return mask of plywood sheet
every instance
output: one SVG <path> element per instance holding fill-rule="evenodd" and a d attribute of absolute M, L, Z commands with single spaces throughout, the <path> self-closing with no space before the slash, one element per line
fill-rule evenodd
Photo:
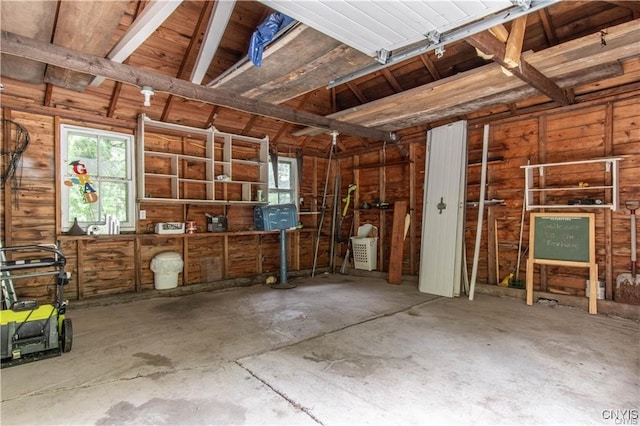
<path fill-rule="evenodd" d="M 57 2 L 46 1 L 0 1 L 0 29 L 42 41 L 50 41 L 55 21 Z M 2 76 L 36 84 L 42 83 L 46 66 L 44 63 L 39 62 L 10 55 L 2 54 L 0 60 Z"/>
<path fill-rule="evenodd" d="M 53 43 L 82 52 L 104 57 L 112 47 L 113 36 L 130 1 L 124 0 L 118 1 L 65 1 L 61 2 L 59 16 Z M 83 91 L 90 82 L 93 76 L 54 66 L 48 66 L 45 76 L 45 82 L 79 91 Z"/>
<path fill-rule="evenodd" d="M 236 64 L 235 69 L 209 86 L 228 90 L 243 96 L 277 104 L 296 97 L 325 85 L 332 79 L 372 64 L 373 59 L 328 37 L 305 25 L 299 25 L 264 50 L 262 67 L 255 67 L 248 59 Z"/>

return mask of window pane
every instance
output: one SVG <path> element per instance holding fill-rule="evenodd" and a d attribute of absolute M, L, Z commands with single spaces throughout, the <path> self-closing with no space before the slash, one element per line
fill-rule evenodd
<path fill-rule="evenodd" d="M 271 189 L 275 189 L 275 182 L 273 174 L 273 167 L 271 162 L 269 162 L 268 169 L 268 180 L 269 188 Z"/>
<path fill-rule="evenodd" d="M 100 202 L 89 202 L 85 196 L 84 187 L 79 185 L 75 185 L 69 189 L 69 224 L 73 223 L 74 218 L 77 218 L 78 222 L 94 222 L 99 221 L 101 216 L 100 211 Z M 95 190 L 99 192 L 99 188 Z"/>
<path fill-rule="evenodd" d="M 113 182 L 108 181 L 106 182 L 102 182 L 100 186 L 101 190 L 101 198 L 103 217 L 99 219 L 104 221 L 104 215 L 109 214 L 115 215 L 119 220 L 121 222 L 125 222 L 128 220 L 127 213 L 127 183 Z"/>
<path fill-rule="evenodd" d="M 84 174 L 84 168 L 90 176 L 96 176 L 98 171 L 97 168 L 97 138 L 90 135 L 70 133 L 68 138 L 69 142 L 68 147 L 68 157 L 69 163 L 67 168 L 64 172 L 68 175 L 72 176 L 75 175 L 74 168 L 71 164 L 77 162 L 85 167 L 79 171 Z"/>
<path fill-rule="evenodd" d="M 133 177 L 133 137 L 128 135 L 97 130 L 72 128 L 71 126 L 61 125 L 61 158 L 64 162 L 60 164 L 63 175 L 61 181 L 63 188 L 61 195 L 63 225 L 62 231 L 68 230 L 75 218 L 84 230 L 90 225 L 104 223 L 107 214 L 111 214 L 118 218 L 121 224 L 121 230 L 130 231 L 135 230 L 135 191 Z"/>
<path fill-rule="evenodd" d="M 279 193 L 279 203 L 281 204 L 285 204 L 292 203 L 291 194 L 287 192 L 281 192 L 283 193 Z"/>
<path fill-rule="evenodd" d="M 278 167 L 278 181 L 279 189 L 291 189 L 291 163 L 287 162 L 279 162 Z"/>
<path fill-rule="evenodd" d="M 127 177 L 126 153 L 127 153 L 126 141 L 121 139 L 109 138 L 101 138 L 99 146 L 100 151 L 99 176 L 104 177 L 126 179 Z"/>

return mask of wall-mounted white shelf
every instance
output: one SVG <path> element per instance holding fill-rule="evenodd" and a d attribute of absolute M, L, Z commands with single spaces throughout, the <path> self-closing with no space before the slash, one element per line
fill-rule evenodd
<path fill-rule="evenodd" d="M 254 204 L 266 202 L 268 189 L 268 137 L 256 138 L 218 131 L 214 126 L 204 129 L 152 120 L 142 113 L 138 119 L 137 149 L 138 191 L 138 200 L 148 202 L 167 202 L 190 203 Z M 184 144 L 153 144 L 145 143 L 145 134 L 152 131 L 156 136 L 164 131 L 171 135 L 198 141 L 203 146 L 185 153 Z M 259 190 L 263 195 L 263 199 L 258 199 Z"/>
<path fill-rule="evenodd" d="M 618 183 L 618 163 L 624 158 L 618 157 L 608 157 L 596 159 L 520 166 L 525 170 L 525 201 L 527 210 L 550 208 L 557 209 L 580 208 L 617 210 L 619 206 Z M 567 200 L 563 202 L 539 202 L 541 193 L 551 197 Z M 538 177 L 545 176 L 545 188 L 536 187 L 535 180 L 536 172 Z M 610 202 L 606 202 L 606 191 L 610 191 Z M 577 182 L 568 185 L 571 179 Z M 610 175 L 610 179 L 606 179 L 606 175 Z M 572 179 L 579 175 L 580 179 Z"/>

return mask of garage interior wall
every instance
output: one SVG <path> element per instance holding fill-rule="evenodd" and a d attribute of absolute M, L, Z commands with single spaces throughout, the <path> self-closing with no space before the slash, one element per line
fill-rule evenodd
<path fill-rule="evenodd" d="M 142 292 L 153 289 L 153 274 L 149 267 L 151 259 L 160 251 L 173 250 L 183 253 L 186 268 L 180 277 L 180 286 L 203 285 L 207 288 L 249 284 L 279 270 L 279 234 L 254 232 L 252 206 L 227 206 L 230 233 L 201 233 L 191 236 L 155 235 L 149 225 L 159 221 L 184 221 L 188 215 L 199 221 L 200 229 L 205 229 L 205 213 L 223 213 L 224 206 L 141 205 L 147 212 L 147 219 L 139 220 L 137 233 L 114 236 L 66 236 L 56 230 L 57 202 L 56 176 L 57 130 L 61 123 L 132 133 L 136 123 L 123 121 L 121 126 L 105 125 L 54 115 L 4 107 L 2 117 L 19 123 L 30 132 L 31 144 L 23 156 L 19 189 L 7 185 L 2 192 L 1 215 L 2 240 L 5 245 L 25 245 L 37 243 L 59 243 L 68 260 L 68 270 L 73 274 L 65 294 L 70 300 L 77 300 L 122 293 Z M 614 212 L 607 209 L 596 210 L 596 251 L 601 280 L 606 282 L 606 299 L 627 304 L 640 304 L 640 292 L 616 290 L 616 276 L 629 271 L 630 245 L 630 214 L 624 207 L 624 201 L 640 198 L 640 155 L 640 126 L 637 115 L 640 93 L 636 90 L 573 106 L 556 108 L 510 118 L 492 117 L 468 124 L 467 210 L 465 227 L 467 259 L 472 259 L 476 226 L 479 191 L 482 130 L 484 124 L 491 125 L 486 199 L 505 201 L 488 207 L 485 216 L 478 275 L 478 283 L 495 284 L 516 268 L 524 185 L 523 165 L 620 156 L 619 191 L 621 208 Z M 378 271 L 388 271 L 393 210 L 358 208 L 364 203 L 408 201 L 411 225 L 403 250 L 403 274 L 417 276 L 420 262 L 425 143 L 425 132 L 420 131 L 403 137 L 399 144 L 387 144 L 352 155 L 334 158 L 336 167 L 329 168 L 331 183 L 339 169 L 344 195 L 350 183 L 358 184 L 353 196 L 355 229 L 361 223 L 371 223 L 379 229 Z M 289 271 L 307 273 L 312 269 L 318 214 L 301 214 L 302 229 L 292 231 L 288 243 Z M 321 205 L 328 156 L 305 156 L 299 195 L 305 200 L 300 213 L 316 213 Z M 535 289 L 584 297 L 586 270 L 562 267 L 545 267 L 535 277 Z M 35 280 L 19 290 L 20 296 L 50 301 L 55 287 L 45 280 Z M 587 182 L 593 186 L 607 184 L 610 174 L 574 168 L 565 170 L 576 183 Z M 322 235 L 317 266 L 329 266 L 329 237 Z M 347 245 L 341 244 L 336 252 L 342 258 Z M 525 214 L 524 241 L 528 235 L 529 225 Z M 524 259 L 518 271 L 524 277 Z M 328 214 L 324 229 L 331 229 Z M 610 192 L 602 194 L 606 202 L 611 196 Z M 576 205 L 576 211 L 592 211 Z M 556 183 L 548 181 L 540 184 L 552 186 Z M 565 198 L 572 199 L 576 194 L 566 194 Z M 218 268 L 212 275 L 211 264 Z"/>

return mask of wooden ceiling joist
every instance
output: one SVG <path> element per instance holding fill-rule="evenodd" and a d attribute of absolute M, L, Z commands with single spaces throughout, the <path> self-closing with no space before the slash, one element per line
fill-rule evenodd
<path fill-rule="evenodd" d="M 100 76 L 140 87 L 149 86 L 157 91 L 173 94 L 187 99 L 196 100 L 293 123 L 336 131 L 342 134 L 390 142 L 395 142 L 397 137 L 396 133 L 367 127 L 313 114 L 238 96 L 234 93 L 218 89 L 207 88 L 187 81 L 155 73 L 143 71 L 132 66 L 115 62 L 96 56 L 84 54 L 70 49 L 20 36 L 2 30 L 0 42 L 0 51 L 7 54 L 35 60 L 81 72 Z"/>
<path fill-rule="evenodd" d="M 117 44 L 108 53 L 107 57 L 113 61 L 122 63 L 169 17 L 182 2 L 182 0 L 163 0 L 165 1 L 151 0 L 144 8 L 140 14 L 127 30 L 127 31 Z M 90 81 L 93 86 L 99 86 L 103 81 L 102 76 L 97 76 Z"/>
<path fill-rule="evenodd" d="M 129 1 L 121 1 L 97 2 L 75 2 L 65 1 L 61 2 L 54 37 L 54 44 L 94 55 L 105 56 L 111 47 L 111 41 L 121 19 L 125 12 Z M 45 82 L 83 92 L 94 77 L 89 75 L 62 67 L 48 66 L 45 75 Z"/>
<path fill-rule="evenodd" d="M 523 81 L 530 85 L 556 102 L 562 105 L 569 105 L 570 101 L 565 91 L 521 57 L 516 65 L 505 60 L 506 52 L 506 46 L 502 43 L 489 32 L 486 31 L 470 36 L 467 40 L 472 46 L 487 54 L 492 56 L 492 60 L 497 63 L 506 68 Z"/>
<path fill-rule="evenodd" d="M 520 17 L 513 21 L 512 27 L 506 42 L 504 60 L 512 68 L 519 65 L 521 58 L 522 48 L 526 29 L 527 15 Z"/>
<path fill-rule="evenodd" d="M 501 72 L 501 65 L 494 63 L 467 71 L 362 105 L 331 114 L 331 118 L 392 131 L 425 124 L 439 122 L 472 113 L 481 109 L 517 102 L 539 95 L 538 91 L 520 79 L 506 76 Z M 636 22 L 629 22 L 606 28 L 606 46 L 602 46 L 599 32 L 540 51 L 526 55 L 527 61 L 541 71 L 560 87 L 569 88 L 622 75 L 624 67 L 621 62 L 625 61 L 632 62 L 640 53 L 640 44 L 636 43 L 640 35 L 640 28 Z M 314 129 L 308 128 L 292 133 L 297 136 L 317 134 Z"/>

